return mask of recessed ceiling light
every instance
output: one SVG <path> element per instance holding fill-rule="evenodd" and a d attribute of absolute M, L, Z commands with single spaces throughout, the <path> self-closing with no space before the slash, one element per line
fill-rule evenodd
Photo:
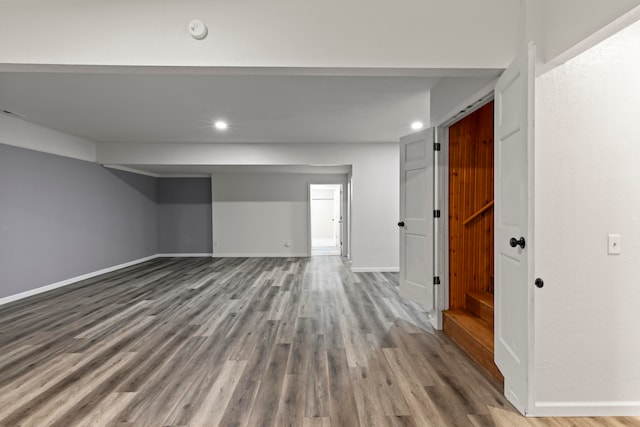
<path fill-rule="evenodd" d="M 411 128 L 414 130 L 418 130 L 423 128 L 424 124 L 420 121 L 416 121 L 411 124 Z"/>
<path fill-rule="evenodd" d="M 228 127 L 228 123 L 222 120 L 217 120 L 216 122 L 215 120 L 214 127 L 218 130 L 226 130 Z"/>

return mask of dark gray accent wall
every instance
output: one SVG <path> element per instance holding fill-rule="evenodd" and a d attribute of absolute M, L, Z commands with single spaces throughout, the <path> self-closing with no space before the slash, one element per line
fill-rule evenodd
<path fill-rule="evenodd" d="M 159 178 L 158 183 L 158 223 L 159 253 L 212 253 L 212 227 L 211 178 L 206 178 Z"/>
<path fill-rule="evenodd" d="M 158 238 L 157 179 L 106 168 L 96 164 L 0 144 L 0 298 L 152 255 L 158 252 Z"/>

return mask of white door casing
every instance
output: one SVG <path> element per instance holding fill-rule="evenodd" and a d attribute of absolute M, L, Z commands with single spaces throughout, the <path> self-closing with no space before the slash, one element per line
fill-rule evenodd
<path fill-rule="evenodd" d="M 344 255 L 343 252 L 342 224 L 343 224 L 342 202 L 343 194 L 342 183 L 334 191 L 333 195 L 334 211 L 333 215 L 336 240 L 336 246 L 340 248 L 341 255 Z"/>
<path fill-rule="evenodd" d="M 527 52 L 515 59 L 498 80 L 495 90 L 495 224 L 495 361 L 505 379 L 505 396 L 523 415 L 528 412 L 530 392 L 530 358 L 533 318 L 532 304 L 533 244 L 533 133 L 535 59 L 535 47 L 530 45 Z"/>
<path fill-rule="evenodd" d="M 312 254 L 314 247 L 318 246 L 331 247 L 335 247 L 341 256 L 344 256 L 343 243 L 343 227 L 344 223 L 343 218 L 343 199 L 344 195 L 343 188 L 343 183 L 323 182 L 325 183 L 309 183 L 308 188 L 309 200 L 308 219 L 309 253 Z"/>
<path fill-rule="evenodd" d="M 401 138 L 400 143 L 400 220 L 399 224 L 400 236 L 400 294 L 404 297 L 419 303 L 427 310 L 434 310 L 433 260 L 434 236 L 433 230 L 434 164 L 434 129 L 430 128 Z"/>

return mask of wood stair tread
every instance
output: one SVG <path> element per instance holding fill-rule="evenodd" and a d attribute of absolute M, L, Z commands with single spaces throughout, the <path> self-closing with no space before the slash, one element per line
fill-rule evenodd
<path fill-rule="evenodd" d="M 503 378 L 494 361 L 494 338 L 493 325 L 474 314 L 464 309 L 453 309 L 443 312 L 443 328 L 445 333 L 466 353 L 491 375 L 502 383 Z"/>
<path fill-rule="evenodd" d="M 443 314 L 477 339 L 477 341 L 493 353 L 494 349 L 494 336 L 493 329 L 489 323 L 474 314 L 462 309 L 454 309 L 443 312 Z"/>

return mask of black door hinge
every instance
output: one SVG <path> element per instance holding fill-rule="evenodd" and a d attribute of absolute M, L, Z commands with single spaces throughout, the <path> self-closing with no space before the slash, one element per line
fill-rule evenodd
<path fill-rule="evenodd" d="M 433 212 L 434 218 L 440 218 L 441 214 L 441 211 L 439 210 L 434 210 Z"/>
<path fill-rule="evenodd" d="M 437 152 L 441 151 L 441 144 L 436 142 L 435 144 L 434 142 L 434 151 L 439 151 Z"/>
<path fill-rule="evenodd" d="M 434 285 L 440 285 L 440 280 L 439 276 L 435 276 L 434 279 Z"/>

